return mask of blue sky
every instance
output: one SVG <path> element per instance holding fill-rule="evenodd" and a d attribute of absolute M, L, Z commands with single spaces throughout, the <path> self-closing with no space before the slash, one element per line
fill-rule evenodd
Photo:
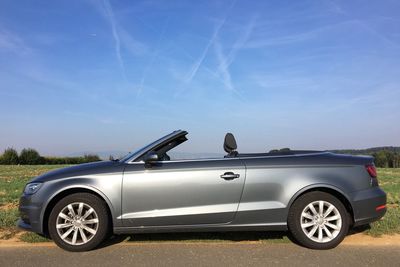
<path fill-rule="evenodd" d="M 400 1 L 109 1 L 19 1 L 1 0 L 0 6 L 0 151 L 10 146 L 15 148 L 32 147 L 47 155 L 66 155 L 79 151 L 131 150 L 175 129 L 186 129 L 192 142 L 181 149 L 187 152 L 222 152 L 222 142 L 225 132 L 230 131 L 236 135 L 240 151 L 266 151 L 273 148 L 288 147 L 296 149 L 362 148 L 385 145 L 400 145 Z"/>

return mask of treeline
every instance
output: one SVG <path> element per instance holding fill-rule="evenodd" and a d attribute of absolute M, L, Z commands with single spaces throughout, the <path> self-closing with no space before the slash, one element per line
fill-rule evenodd
<path fill-rule="evenodd" d="M 358 150 L 354 149 L 338 150 L 333 150 L 332 152 L 338 153 L 358 155 L 370 155 L 374 157 L 375 159 L 375 164 L 377 167 L 390 168 L 400 168 L 400 147 L 394 147 L 391 146 L 387 147 L 378 147 Z"/>
<path fill-rule="evenodd" d="M 76 164 L 92 162 L 99 161 L 101 160 L 98 155 L 88 154 L 81 157 L 44 157 L 39 154 L 35 149 L 30 148 L 26 148 L 22 150 L 19 154 L 15 149 L 11 148 L 7 148 L 1 156 L 0 154 L 0 164 L 5 165 L 19 165 L 17 164 L 26 165 L 35 165 L 44 164 L 48 165 L 57 164 Z"/>

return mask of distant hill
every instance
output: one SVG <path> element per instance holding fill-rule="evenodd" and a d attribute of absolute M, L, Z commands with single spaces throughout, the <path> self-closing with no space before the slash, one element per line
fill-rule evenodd
<path fill-rule="evenodd" d="M 381 147 L 376 147 L 364 149 L 347 149 L 331 150 L 327 150 L 335 153 L 348 154 L 357 155 L 361 154 L 365 154 L 370 155 L 376 153 L 380 151 L 385 151 L 395 153 L 399 153 L 400 155 L 400 147 L 388 146 L 385 146 Z"/>

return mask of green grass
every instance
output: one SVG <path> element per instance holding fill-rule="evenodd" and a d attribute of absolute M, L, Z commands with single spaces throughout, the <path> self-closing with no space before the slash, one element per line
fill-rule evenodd
<path fill-rule="evenodd" d="M 30 243 L 47 242 L 51 241 L 50 239 L 46 238 L 35 233 L 29 232 L 25 232 L 20 236 L 20 240 L 26 242 Z"/>
<path fill-rule="evenodd" d="M 400 204 L 400 169 L 398 168 L 394 169 L 386 168 L 382 168 L 378 169 L 378 178 L 380 187 L 387 193 L 387 201 L 388 205 L 395 205 L 399 206 Z"/>
<path fill-rule="evenodd" d="M 378 178 L 380 186 L 387 194 L 387 211 L 383 219 L 379 221 L 375 222 L 371 224 L 371 228 L 366 231 L 366 233 L 372 236 L 379 236 L 385 234 L 400 234 L 400 169 L 380 168 L 378 171 Z"/>
<path fill-rule="evenodd" d="M 0 228 L 3 228 L 12 227 L 16 225 L 16 221 L 18 217 L 18 210 L 15 208 L 11 208 L 13 209 L 4 209 L 0 210 Z"/>
<path fill-rule="evenodd" d="M 0 239 L 8 239 L 14 236 L 17 232 L 15 225 L 18 218 L 18 212 L 17 207 L 19 198 L 27 181 L 36 176 L 53 169 L 65 167 L 65 165 L 29 165 L 14 166 L 0 165 Z M 255 241 L 281 243 L 289 242 L 287 236 L 281 232 L 237 232 L 235 233 L 189 233 L 167 234 L 148 234 L 127 236 L 126 240 L 135 242 L 172 241 L 209 242 L 240 241 Z M 388 195 L 388 210 L 384 218 L 377 222 L 372 223 L 370 228 L 363 232 L 372 236 L 379 236 L 383 234 L 391 234 L 400 233 L 400 169 L 389 169 L 379 168 L 378 173 L 379 181 L 380 185 Z M 42 242 L 48 240 L 34 233 L 25 233 L 21 235 L 21 240 L 28 242 Z"/>
<path fill-rule="evenodd" d="M 30 179 L 53 169 L 65 167 L 65 165 L 0 165 L 0 239 L 8 239 L 14 236 L 18 231 L 15 226 L 18 218 L 18 209 L 17 209 L 19 198 L 25 185 Z"/>
<path fill-rule="evenodd" d="M 397 205 L 397 207 L 389 207 L 383 219 L 379 221 L 375 222 L 370 225 L 370 229 L 366 230 L 366 234 L 373 236 L 378 237 L 385 234 L 389 235 L 394 234 L 400 234 L 400 209 Z"/>

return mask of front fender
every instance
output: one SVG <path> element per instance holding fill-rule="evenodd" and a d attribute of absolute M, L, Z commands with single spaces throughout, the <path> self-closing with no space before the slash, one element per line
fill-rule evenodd
<path fill-rule="evenodd" d="M 40 192 L 44 195 L 49 196 L 43 203 L 40 215 L 40 221 L 43 229 L 43 224 L 46 213 L 50 203 L 58 196 L 66 191 L 70 191 L 79 192 L 79 190 L 92 192 L 101 197 L 106 203 L 111 213 L 114 228 L 120 226 L 120 220 L 116 218 L 121 215 L 121 181 L 116 181 L 119 179 L 107 178 L 107 182 L 103 181 L 97 177 L 94 179 L 86 177 L 76 177 L 72 178 L 68 178 L 61 180 L 57 180 L 46 183 L 47 185 L 44 192 Z"/>

